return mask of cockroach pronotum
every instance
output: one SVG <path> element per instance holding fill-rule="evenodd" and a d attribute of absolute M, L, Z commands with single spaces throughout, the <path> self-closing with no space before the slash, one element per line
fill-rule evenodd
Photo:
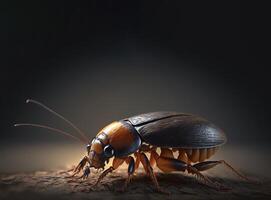
<path fill-rule="evenodd" d="M 145 171 L 149 176 L 154 184 L 157 191 L 163 192 L 158 183 L 156 176 L 153 171 L 154 164 L 163 172 L 167 172 L 180 171 L 195 175 L 207 185 L 219 190 L 225 187 L 213 181 L 201 172 L 212 168 L 220 164 L 223 164 L 230 169 L 241 178 L 248 181 L 249 179 L 236 170 L 224 160 L 214 161 L 205 161 L 215 154 L 219 147 L 226 143 L 226 136 L 223 131 L 212 123 L 199 116 L 185 113 L 169 112 L 155 112 L 137 115 L 111 123 L 101 130 L 91 142 L 84 133 L 71 122 L 50 108 L 39 102 L 34 100 L 29 99 L 25 102 L 37 104 L 65 121 L 75 129 L 79 133 L 78 137 L 64 131 L 44 125 L 27 123 L 15 124 L 15 126 L 33 126 L 48 129 L 63 134 L 86 144 L 87 154 L 73 170 L 73 176 L 78 175 L 81 171 L 83 172 L 81 178 L 86 179 L 90 173 L 90 168 L 100 169 L 104 169 L 105 163 L 112 159 L 112 166 L 103 171 L 97 180 L 96 185 L 109 173 L 115 170 L 125 162 L 128 164 L 128 176 L 122 189 L 125 190 L 139 164 L 142 163 Z M 174 152 L 178 152 L 178 156 L 174 156 Z M 150 154 L 148 159 L 146 153 Z M 156 151 L 160 148 L 160 152 Z"/>

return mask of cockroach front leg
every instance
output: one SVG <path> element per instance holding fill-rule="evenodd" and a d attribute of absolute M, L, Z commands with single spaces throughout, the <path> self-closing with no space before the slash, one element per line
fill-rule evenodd
<path fill-rule="evenodd" d="M 77 166 L 73 171 L 74 173 L 69 177 L 72 177 L 79 173 L 84 167 L 88 161 L 89 165 L 90 163 L 89 159 L 86 155 L 80 162 Z M 89 170 L 89 172 L 90 172 L 89 168 L 87 171 Z"/>
<path fill-rule="evenodd" d="M 106 175 L 112 172 L 120 166 L 124 162 L 126 158 L 115 158 L 113 161 L 113 165 L 104 171 L 103 172 L 99 177 L 97 181 L 94 186 L 95 187 L 97 186 Z"/>
<path fill-rule="evenodd" d="M 90 173 L 90 167 L 88 166 L 86 166 L 84 170 L 84 172 L 82 176 L 78 178 L 81 179 L 82 178 L 83 179 L 87 179 Z"/>

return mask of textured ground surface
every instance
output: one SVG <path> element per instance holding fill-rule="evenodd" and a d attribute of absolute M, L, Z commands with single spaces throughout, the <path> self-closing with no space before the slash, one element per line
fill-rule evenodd
<path fill-rule="evenodd" d="M 79 179 L 66 178 L 69 174 L 63 171 L 48 171 L 28 173 L 0 174 L 0 199 L 49 199 L 53 198 L 70 199 L 148 199 L 271 199 L 271 179 L 257 176 L 254 176 L 255 179 L 261 179 L 261 184 L 256 184 L 248 183 L 232 178 L 226 174 L 222 174 L 223 178 L 218 178 L 216 171 L 208 174 L 208 175 L 218 182 L 232 188 L 230 191 L 224 192 L 216 191 L 200 183 L 193 177 L 178 173 L 172 174 L 167 174 L 157 173 L 158 179 L 160 184 L 166 191 L 170 192 L 170 195 L 161 194 L 154 192 L 152 182 L 142 172 L 138 172 L 129 186 L 128 190 L 124 194 L 117 191 L 123 184 L 126 176 L 124 169 L 120 169 L 106 177 L 96 189 L 92 187 L 100 173 L 93 173 L 89 179 L 84 181 Z"/>

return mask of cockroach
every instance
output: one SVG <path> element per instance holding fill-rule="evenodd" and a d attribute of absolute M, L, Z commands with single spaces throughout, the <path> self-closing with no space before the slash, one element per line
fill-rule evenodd
<path fill-rule="evenodd" d="M 64 131 L 44 125 L 27 123 L 15 124 L 15 126 L 31 126 L 43 128 L 63 134 L 86 144 L 87 154 L 73 170 L 73 176 L 77 175 L 82 171 L 81 179 L 86 179 L 90 173 L 90 168 L 100 169 L 104 170 L 100 175 L 95 185 L 98 185 L 103 178 L 109 173 L 113 172 L 125 162 L 128 163 L 127 178 L 122 189 L 125 190 L 139 164 L 142 163 L 146 173 L 151 179 L 154 184 L 157 191 L 164 192 L 159 185 L 155 174 L 152 169 L 155 165 L 163 172 L 167 172 L 180 171 L 195 175 L 198 178 L 205 184 L 219 190 L 225 188 L 221 185 L 213 181 L 201 173 L 222 163 L 242 179 L 249 180 L 249 179 L 236 170 L 224 160 L 212 161 L 207 160 L 216 153 L 220 146 L 226 143 L 226 136 L 224 132 L 214 124 L 199 116 L 191 114 L 174 112 L 155 112 L 138 115 L 113 122 L 105 127 L 90 141 L 84 133 L 71 122 L 50 108 L 39 102 L 31 99 L 29 99 L 25 102 L 37 104 L 65 121 L 75 129 L 79 133 L 78 137 Z M 108 163 L 110 159 L 113 159 L 111 166 L 104 171 L 105 163 Z M 178 152 L 178 156 L 174 156 L 174 152 Z M 150 154 L 149 159 L 146 154 Z"/>

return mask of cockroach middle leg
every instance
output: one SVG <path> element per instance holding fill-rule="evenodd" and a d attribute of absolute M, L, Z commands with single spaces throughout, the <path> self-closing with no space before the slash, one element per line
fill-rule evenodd
<path fill-rule="evenodd" d="M 133 157 L 129 156 L 126 160 L 126 162 L 128 165 L 128 171 L 127 169 L 128 176 L 125 182 L 123 187 L 118 191 L 123 192 L 127 189 L 129 183 L 130 183 L 132 177 L 135 171 L 135 162 Z"/>
<path fill-rule="evenodd" d="M 94 187 L 96 187 L 106 175 L 112 172 L 113 172 L 114 168 L 112 166 L 110 167 L 104 171 L 103 172 L 99 177 L 97 181 L 94 185 Z"/>
<path fill-rule="evenodd" d="M 169 194 L 169 192 L 164 191 L 159 185 L 159 184 L 155 175 L 148 159 L 146 155 L 144 154 L 146 153 L 140 153 L 140 160 L 143 166 L 145 171 L 150 177 L 154 184 L 157 191 L 158 192 L 166 194 Z"/>
<path fill-rule="evenodd" d="M 140 153 L 139 152 L 135 152 L 134 155 L 136 160 L 135 161 L 135 170 L 137 170 L 139 166 L 140 162 Z"/>

